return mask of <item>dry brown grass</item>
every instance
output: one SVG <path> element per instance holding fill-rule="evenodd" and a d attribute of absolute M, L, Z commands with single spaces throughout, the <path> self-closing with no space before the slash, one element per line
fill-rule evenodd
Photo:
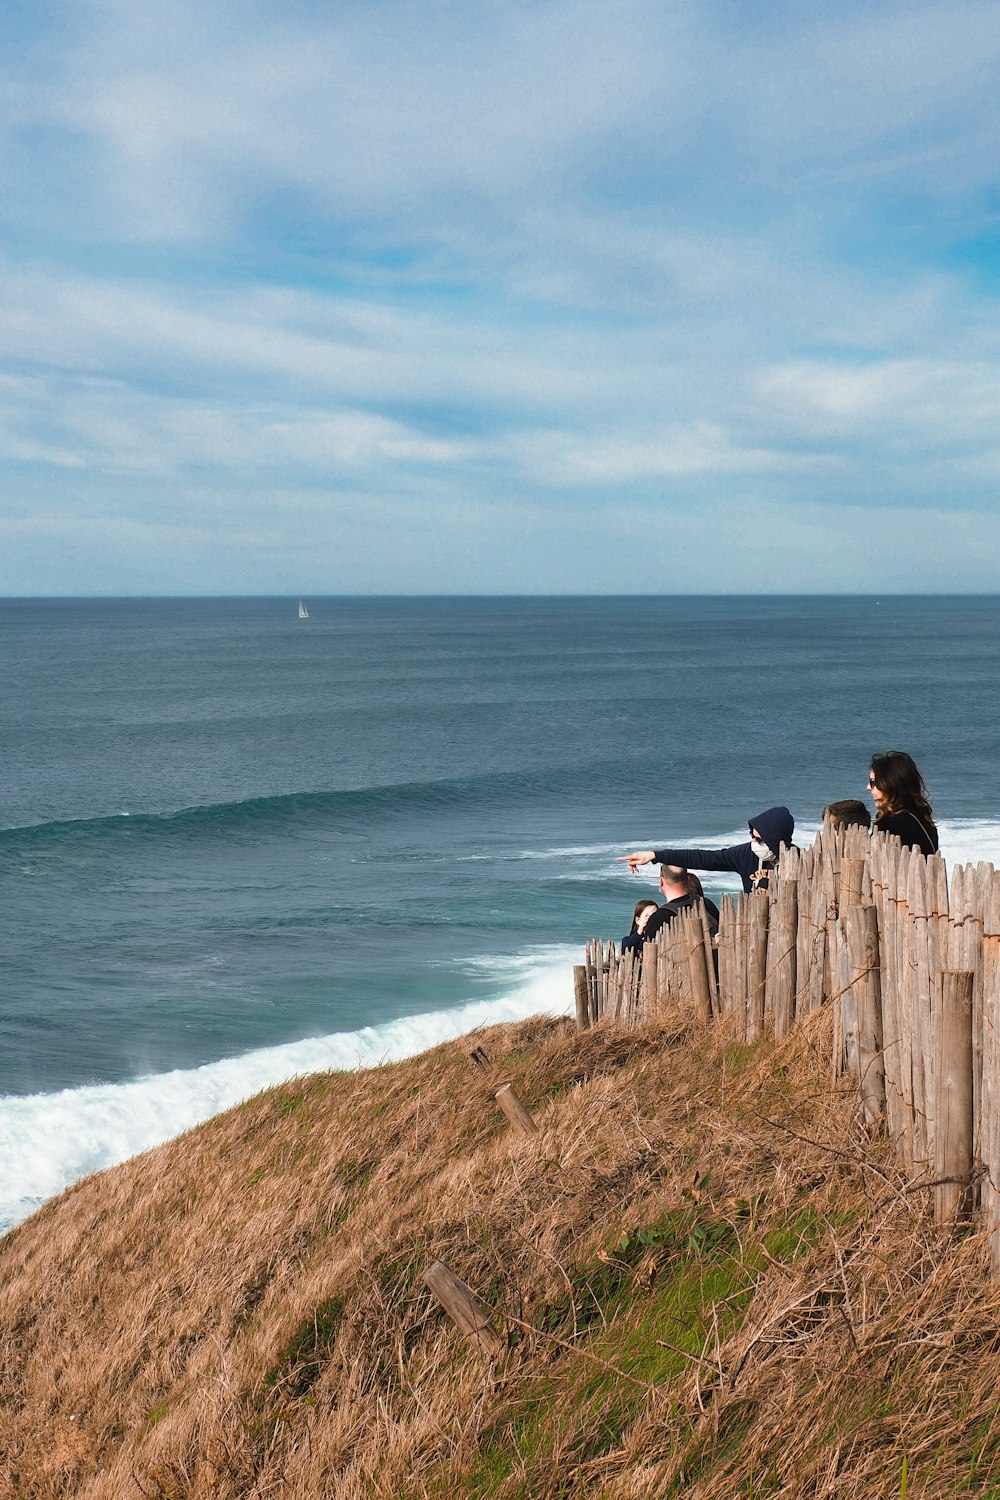
<path fill-rule="evenodd" d="M 267 1093 L 148 1155 L 78 1185 L 0 1242 L 0 1495 L 118 1500 L 471 1496 L 752 1497 L 1000 1496 L 1000 1290 L 986 1279 L 984 1246 L 972 1236 L 956 1247 L 932 1228 L 923 1191 L 905 1191 L 886 1149 L 864 1138 L 850 1093 L 827 1088 L 825 1017 L 781 1045 L 741 1046 L 722 1025 L 706 1033 L 679 1017 L 643 1031 L 574 1034 L 567 1023 L 538 1020 L 476 1036 L 497 1064 L 492 1089 L 509 1078 L 544 1127 L 534 1139 L 513 1138 L 459 1043 L 365 1074 L 317 1075 Z M 424 1287 L 420 1273 L 439 1255 L 495 1309 L 510 1347 L 490 1366 L 465 1344 Z"/>

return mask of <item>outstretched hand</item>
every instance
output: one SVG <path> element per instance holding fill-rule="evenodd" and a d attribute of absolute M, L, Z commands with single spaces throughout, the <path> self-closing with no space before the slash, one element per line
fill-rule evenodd
<path fill-rule="evenodd" d="M 643 851 L 635 852 L 625 856 L 618 857 L 621 862 L 627 862 L 632 873 L 634 874 L 638 866 L 653 862 L 654 858 L 654 850 Z"/>

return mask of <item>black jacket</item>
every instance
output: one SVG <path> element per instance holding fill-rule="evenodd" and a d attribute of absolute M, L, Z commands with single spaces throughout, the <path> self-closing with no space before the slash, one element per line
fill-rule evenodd
<path fill-rule="evenodd" d="M 673 899 L 657 907 L 656 911 L 650 916 L 642 932 L 631 932 L 622 942 L 620 951 L 639 951 L 644 943 L 653 939 L 661 929 L 670 924 L 679 911 L 695 906 L 698 900 L 703 900 L 710 932 L 713 938 L 718 931 L 720 915 L 718 906 L 708 898 L 688 895 Z"/>
<path fill-rule="evenodd" d="M 720 913 L 718 907 L 710 899 L 689 895 L 673 899 L 658 907 L 657 911 L 653 913 L 647 922 L 642 936 L 648 941 L 654 939 L 659 931 L 670 923 L 679 912 L 695 906 L 699 899 L 703 900 L 710 931 L 713 937 L 717 933 Z"/>
<path fill-rule="evenodd" d="M 937 853 L 939 848 L 937 828 L 933 822 L 926 823 L 915 814 L 908 811 L 890 813 L 876 819 L 873 830 L 899 837 L 903 845 L 918 848 L 926 855 Z"/>
<path fill-rule="evenodd" d="M 745 892 L 749 892 L 756 888 L 766 889 L 770 864 L 762 866 L 749 841 L 719 850 L 672 848 L 654 850 L 654 862 L 686 868 L 732 871 L 740 875 Z M 791 846 L 795 819 L 786 807 L 780 806 L 769 809 L 747 821 L 748 827 L 757 830 L 768 847 L 777 855 L 783 843 Z"/>

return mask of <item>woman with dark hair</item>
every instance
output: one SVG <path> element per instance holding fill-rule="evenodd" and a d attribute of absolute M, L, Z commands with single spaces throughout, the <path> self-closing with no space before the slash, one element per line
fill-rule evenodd
<path fill-rule="evenodd" d="M 869 789 L 875 803 L 876 815 L 873 830 L 898 836 L 903 844 L 920 849 L 926 856 L 938 852 L 939 841 L 931 807 L 920 771 L 908 753 L 897 750 L 891 750 L 872 756 L 869 777 Z"/>
<path fill-rule="evenodd" d="M 630 950 L 638 951 L 645 940 L 644 932 L 646 925 L 651 917 L 658 909 L 658 903 L 650 898 L 641 898 L 635 905 L 632 925 L 629 934 L 623 939 L 621 947 L 623 952 Z"/>

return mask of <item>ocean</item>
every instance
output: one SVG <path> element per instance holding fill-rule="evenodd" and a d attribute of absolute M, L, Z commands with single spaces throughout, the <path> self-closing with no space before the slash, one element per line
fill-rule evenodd
<path fill-rule="evenodd" d="M 615 856 L 659 843 L 723 844 L 744 839 L 751 815 L 778 802 L 792 807 L 799 842 L 810 842 L 825 801 L 866 794 L 869 755 L 894 746 L 910 751 L 924 770 L 948 860 L 1000 859 L 1000 775 L 997 694 L 1000 598 L 601 598 L 309 598 L 307 621 L 291 599 L 0 600 L 5 696 L 0 814 L 0 1228 L 7 1228 L 79 1176 L 121 1160 L 280 1080 L 319 1069 L 379 1064 L 486 1023 L 572 1008 L 571 967 L 587 937 L 626 932 L 637 895 L 655 889 L 655 867 L 633 878 Z M 707 876 L 705 889 L 716 897 L 735 882 Z"/>

